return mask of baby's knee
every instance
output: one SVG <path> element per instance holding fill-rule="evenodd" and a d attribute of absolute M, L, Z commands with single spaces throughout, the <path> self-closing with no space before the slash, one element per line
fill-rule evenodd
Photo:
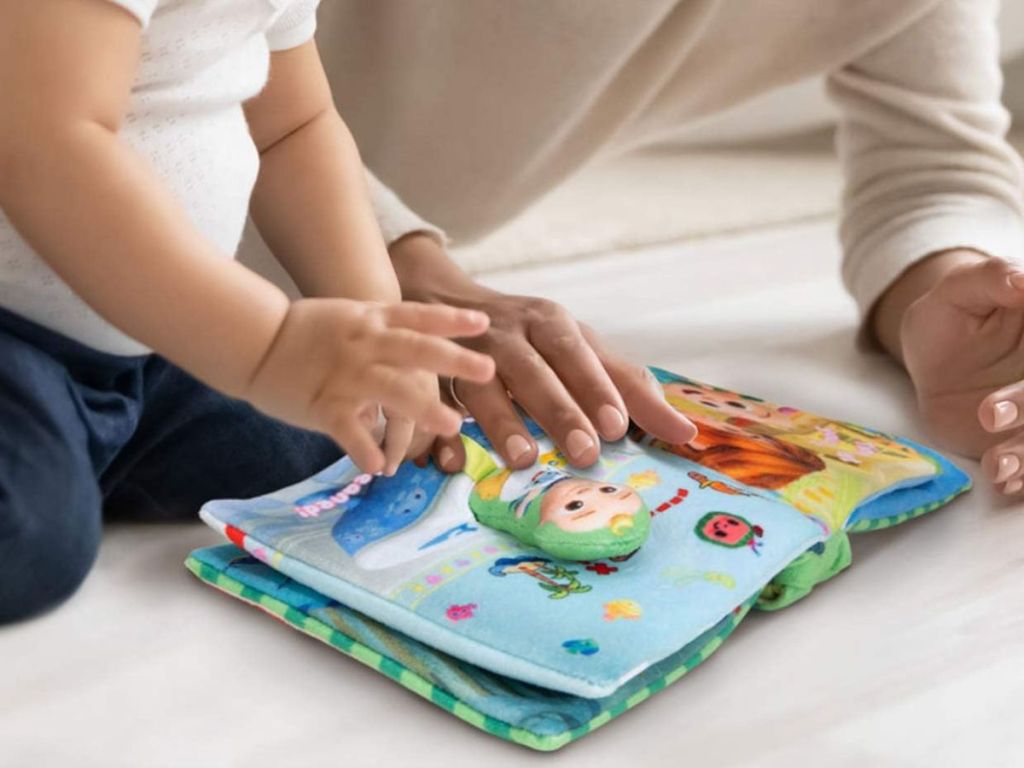
<path fill-rule="evenodd" d="M 82 493 L 77 499 L 69 499 L 70 493 L 53 494 L 64 498 L 5 498 L 0 493 L 0 624 L 31 618 L 60 604 L 73 594 L 83 582 L 95 560 L 100 541 L 101 515 L 98 495 L 82 488 Z M 45 504 L 43 508 L 32 509 L 33 502 Z"/>

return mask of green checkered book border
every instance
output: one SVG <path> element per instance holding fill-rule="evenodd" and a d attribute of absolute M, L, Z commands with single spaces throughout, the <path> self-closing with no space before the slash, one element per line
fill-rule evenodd
<path fill-rule="evenodd" d="M 296 629 L 329 645 L 392 679 L 407 689 L 447 711 L 474 727 L 501 738 L 537 750 L 548 751 L 557 749 L 591 732 L 679 679 L 713 654 L 749 611 L 752 601 L 738 608 L 707 643 L 667 673 L 639 689 L 617 705 L 604 709 L 586 722 L 571 730 L 553 735 L 541 735 L 481 713 L 394 659 L 385 656 L 359 642 L 343 632 L 287 604 L 235 579 L 191 555 L 185 562 L 186 567 L 203 582 L 274 615 Z"/>

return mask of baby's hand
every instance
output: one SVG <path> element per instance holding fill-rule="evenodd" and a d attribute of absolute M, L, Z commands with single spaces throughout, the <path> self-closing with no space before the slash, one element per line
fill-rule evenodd
<path fill-rule="evenodd" d="M 403 417 L 423 430 L 445 435 L 457 434 L 462 416 L 440 402 L 436 382 L 438 373 L 483 383 L 495 374 L 492 358 L 466 349 L 442 337 L 477 336 L 485 331 L 490 321 L 484 313 L 442 306 L 411 303 L 384 305 L 341 299 L 305 299 L 293 302 L 271 346 L 242 395 L 270 415 L 304 428 L 319 430 L 333 437 L 364 472 L 380 472 L 386 468 L 385 457 L 361 414 L 378 402 L 400 427 Z M 391 441 L 408 443 L 412 432 L 407 438 L 393 434 Z"/>
<path fill-rule="evenodd" d="M 415 420 L 397 414 L 389 409 L 385 409 L 386 422 L 382 446 L 385 458 L 385 466 L 383 473 L 387 476 L 393 476 L 401 462 L 407 458 L 416 458 L 427 451 L 435 438 L 435 433 L 426 431 L 422 428 L 418 429 Z M 438 380 L 437 375 L 422 371 L 410 374 L 410 385 L 423 392 L 425 396 L 440 399 Z"/>

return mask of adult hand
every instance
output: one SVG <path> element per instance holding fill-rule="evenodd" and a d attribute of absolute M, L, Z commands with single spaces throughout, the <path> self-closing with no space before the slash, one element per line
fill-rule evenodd
<path fill-rule="evenodd" d="M 490 316 L 490 327 L 483 335 L 459 342 L 494 359 L 497 373 L 492 381 L 482 384 L 457 378 L 453 390 L 509 466 L 522 469 L 537 460 L 537 447 L 516 409 L 517 404 L 548 434 L 573 466 L 586 467 L 598 459 L 601 439 L 613 441 L 624 437 L 630 419 L 647 432 L 670 443 L 687 443 L 698 433 L 694 425 L 665 402 L 660 387 L 645 368 L 629 362 L 605 348 L 593 331 L 575 320 L 567 310 L 548 299 L 506 295 L 478 285 L 456 266 L 433 239 L 413 234 L 392 245 L 390 251 L 405 299 L 476 309 Z M 465 459 L 460 439 L 440 437 L 434 447 L 435 462 L 446 471 L 459 471 Z"/>
<path fill-rule="evenodd" d="M 920 412 L 930 433 L 945 447 L 969 457 L 981 457 L 984 473 L 1006 494 L 1020 494 L 1024 487 L 1024 333 L 1024 271 L 1004 261 L 962 251 L 943 254 L 912 268 L 889 292 L 905 290 L 921 294 L 907 305 L 898 325 L 899 352 L 914 383 Z"/>

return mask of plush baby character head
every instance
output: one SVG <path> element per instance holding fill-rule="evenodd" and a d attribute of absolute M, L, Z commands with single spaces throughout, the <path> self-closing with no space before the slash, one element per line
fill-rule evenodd
<path fill-rule="evenodd" d="M 586 532 L 608 528 L 621 530 L 633 526 L 635 516 L 643 506 L 643 501 L 637 492 L 629 486 L 577 477 L 568 477 L 550 486 L 542 495 L 540 507 L 540 520 L 542 524 L 550 523 L 565 531 L 572 532 Z"/>
<path fill-rule="evenodd" d="M 471 506 L 479 521 L 492 527 L 510 532 L 525 543 L 532 544 L 558 558 L 572 560 L 593 560 L 627 555 L 638 549 L 646 539 L 650 526 L 650 512 L 640 495 L 631 487 L 562 473 L 551 481 L 535 488 L 526 496 L 509 501 L 493 496 L 486 498 L 475 491 L 471 499 Z"/>

